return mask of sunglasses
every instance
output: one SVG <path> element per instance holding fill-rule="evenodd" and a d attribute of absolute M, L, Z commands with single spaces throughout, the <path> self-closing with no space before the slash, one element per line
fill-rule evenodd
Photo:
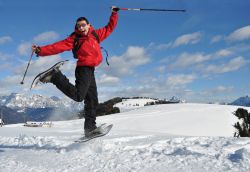
<path fill-rule="evenodd" d="M 84 27 L 82 28 L 86 27 L 87 24 L 77 24 L 77 28 L 79 28 Z"/>

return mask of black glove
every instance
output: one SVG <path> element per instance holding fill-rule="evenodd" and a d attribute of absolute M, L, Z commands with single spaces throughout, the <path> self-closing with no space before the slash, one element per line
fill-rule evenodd
<path fill-rule="evenodd" d="M 41 48 L 39 46 L 33 45 L 32 46 L 33 53 L 34 51 L 37 55 L 41 50 Z"/>
<path fill-rule="evenodd" d="M 111 9 L 114 11 L 117 12 L 121 9 L 119 7 L 115 7 Z"/>

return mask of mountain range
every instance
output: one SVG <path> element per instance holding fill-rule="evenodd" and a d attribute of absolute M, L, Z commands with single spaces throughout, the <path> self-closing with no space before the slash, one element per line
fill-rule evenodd
<path fill-rule="evenodd" d="M 250 107 L 250 97 L 248 96 L 243 96 L 245 97 L 241 97 L 237 99 L 231 103 L 228 104 L 230 105 L 245 106 Z"/>
<path fill-rule="evenodd" d="M 24 94 L 14 93 L 11 94 L 7 96 L 0 96 L 0 104 L 1 106 L 5 106 L 13 109 L 17 109 L 20 111 L 24 110 L 26 108 L 49 108 L 47 107 L 56 108 L 61 108 L 61 107 L 72 110 L 77 111 L 82 109 L 83 107 L 83 103 L 79 103 L 68 99 L 61 99 L 57 97 L 53 96 L 54 97 L 48 97 L 40 95 L 36 95 L 28 96 Z"/>
<path fill-rule="evenodd" d="M 23 94 L 13 93 L 6 96 L 0 96 L 0 104 L 1 114 L 3 114 L 2 118 L 5 124 L 10 124 L 23 122 L 27 121 L 40 121 L 53 120 L 53 121 L 73 119 L 78 117 L 78 113 L 83 109 L 84 105 L 83 103 L 79 103 L 72 101 L 68 99 L 61 99 L 57 97 L 48 97 L 40 95 L 36 95 L 28 96 Z"/>

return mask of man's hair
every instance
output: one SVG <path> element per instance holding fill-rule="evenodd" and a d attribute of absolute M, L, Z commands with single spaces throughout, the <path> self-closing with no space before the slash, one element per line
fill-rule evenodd
<path fill-rule="evenodd" d="M 76 21 L 76 23 L 80 21 L 84 21 L 82 20 L 86 21 L 87 24 L 89 24 L 89 22 L 87 18 L 83 17 L 79 17 Z"/>
<path fill-rule="evenodd" d="M 77 23 L 80 21 L 86 21 L 87 24 L 89 24 L 89 22 L 87 18 L 85 17 L 80 17 L 76 20 L 75 29 L 77 29 Z"/>

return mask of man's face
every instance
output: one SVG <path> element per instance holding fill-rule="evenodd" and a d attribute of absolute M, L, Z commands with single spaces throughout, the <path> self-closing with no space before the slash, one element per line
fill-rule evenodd
<path fill-rule="evenodd" d="M 90 24 L 86 24 L 88 23 L 84 20 L 77 22 L 77 26 L 78 30 L 82 32 L 86 35 L 87 35 L 90 28 Z"/>

